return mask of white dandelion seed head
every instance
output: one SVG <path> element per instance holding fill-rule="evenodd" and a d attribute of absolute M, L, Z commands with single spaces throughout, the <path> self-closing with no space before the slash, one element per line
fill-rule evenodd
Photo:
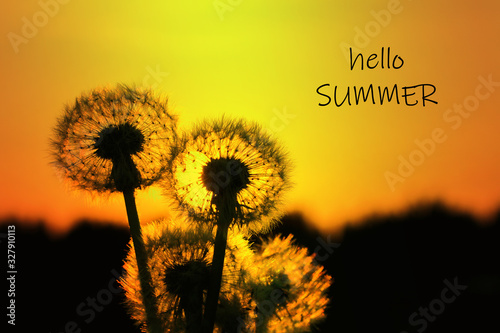
<path fill-rule="evenodd" d="M 87 190 L 108 193 L 122 190 L 115 180 L 128 177 L 133 188 L 147 187 L 160 179 L 169 154 L 171 143 L 175 135 L 176 119 L 167 109 L 167 99 L 155 96 L 151 90 L 144 90 L 122 85 L 111 88 L 95 89 L 78 97 L 74 102 L 66 106 L 63 116 L 58 119 L 51 145 L 54 165 L 61 170 L 65 178 L 70 180 L 74 187 Z"/>
<path fill-rule="evenodd" d="M 173 197 L 174 204 L 182 211 L 186 211 L 192 220 L 203 223 L 215 224 L 217 220 L 216 211 L 222 207 L 221 202 L 228 198 L 232 199 L 231 205 L 235 207 L 234 224 L 246 232 L 259 232 L 270 228 L 280 218 L 283 195 L 290 186 L 289 174 L 290 170 L 290 161 L 278 142 L 265 133 L 259 125 L 241 120 L 232 120 L 223 118 L 219 120 L 202 122 L 191 132 L 185 135 L 172 155 L 167 172 L 168 176 L 165 183 L 167 194 Z"/>

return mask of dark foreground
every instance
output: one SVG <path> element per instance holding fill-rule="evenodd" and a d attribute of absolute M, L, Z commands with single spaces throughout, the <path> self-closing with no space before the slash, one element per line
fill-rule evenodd
<path fill-rule="evenodd" d="M 325 267 L 334 280 L 330 293 L 331 303 L 326 320 L 314 330 L 322 332 L 500 332 L 500 257 L 500 213 L 493 224 L 481 227 L 471 216 L 450 211 L 439 205 L 428 205 L 412 209 L 399 216 L 382 216 L 368 220 L 358 227 L 346 227 L 342 240 L 322 234 L 308 227 L 299 214 L 286 216 L 281 227 L 276 232 L 296 235 L 297 243 L 308 248 Z M 7 224 L 16 225 L 16 264 L 15 297 L 6 297 L 10 285 L 5 277 L 2 291 L 2 321 L 8 322 L 8 300 L 15 298 L 15 326 L 9 325 L 9 332 L 68 332 L 139 332 L 122 307 L 123 295 L 115 281 L 120 272 L 130 234 L 127 229 L 93 224 L 83 222 L 63 238 L 51 238 L 43 227 L 22 228 L 17 220 L 0 221 L 0 249 L 4 255 L 1 261 L 7 261 Z M 2 263 L 3 275 L 6 266 Z"/>

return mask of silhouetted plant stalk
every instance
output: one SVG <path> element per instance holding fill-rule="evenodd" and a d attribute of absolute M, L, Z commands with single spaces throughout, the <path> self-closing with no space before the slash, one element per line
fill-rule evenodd
<path fill-rule="evenodd" d="M 148 259 L 146 253 L 144 244 L 142 240 L 142 233 L 134 196 L 134 190 L 126 190 L 123 192 L 129 224 L 137 260 L 139 279 L 141 283 L 139 288 L 142 292 L 142 296 L 146 311 L 146 320 L 148 331 L 152 333 L 159 333 L 163 332 L 161 321 L 157 317 L 158 310 L 154 293 L 152 287 L 152 280 L 148 265 Z"/>
<path fill-rule="evenodd" d="M 52 142 L 55 165 L 61 169 L 67 178 L 73 181 L 73 185 L 79 188 L 103 193 L 122 192 L 124 199 L 139 270 L 140 288 L 147 315 L 147 328 L 150 333 L 163 333 L 162 324 L 158 318 L 158 311 L 152 287 L 152 280 L 148 265 L 148 260 L 143 242 L 140 223 L 135 202 L 135 190 L 148 186 L 159 180 L 163 172 L 165 155 L 170 146 L 170 140 L 174 137 L 175 119 L 166 110 L 166 100 L 156 99 L 150 91 L 143 91 L 124 86 L 118 86 L 113 89 L 101 89 L 92 91 L 77 98 L 74 104 L 66 107 L 64 115 L 58 121 L 55 137 Z"/>
<path fill-rule="evenodd" d="M 212 269 L 209 281 L 209 286 L 205 306 L 205 310 L 204 314 L 202 332 L 213 332 L 222 278 L 222 272 L 224 265 L 226 247 L 227 241 L 228 229 L 235 217 L 236 205 L 233 203 L 236 202 L 236 193 L 231 193 L 228 187 L 224 194 L 219 194 L 218 196 L 222 197 L 216 206 L 217 213 L 217 230 L 215 239 L 214 252 L 212 262 Z"/>

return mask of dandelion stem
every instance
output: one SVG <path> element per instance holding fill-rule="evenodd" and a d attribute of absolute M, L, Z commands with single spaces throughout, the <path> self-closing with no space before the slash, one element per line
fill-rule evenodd
<path fill-rule="evenodd" d="M 193 290 L 193 295 L 187 300 L 181 299 L 182 306 L 185 314 L 186 320 L 186 333 L 200 333 L 202 321 L 203 313 L 203 289 L 199 289 L 195 287 L 195 290 Z"/>
<path fill-rule="evenodd" d="M 234 216 L 234 213 L 227 213 L 232 211 L 230 210 L 221 210 L 218 215 L 217 231 L 215 240 L 212 264 L 212 269 L 209 282 L 209 286 L 207 292 L 207 297 L 205 305 L 205 310 L 203 319 L 202 332 L 205 333 L 212 333 L 214 328 L 219 296 L 221 285 L 223 269 L 224 265 L 225 253 L 227 242 L 227 238 L 229 226 Z"/>
<path fill-rule="evenodd" d="M 136 256 L 142 296 L 146 313 L 146 319 L 148 332 L 153 333 L 162 333 L 162 326 L 158 316 L 157 305 L 155 301 L 152 283 L 152 278 L 147 263 L 147 256 L 145 246 L 143 240 L 142 233 L 137 210 L 134 193 L 134 189 L 123 191 L 123 192 L 130 229 Z"/>

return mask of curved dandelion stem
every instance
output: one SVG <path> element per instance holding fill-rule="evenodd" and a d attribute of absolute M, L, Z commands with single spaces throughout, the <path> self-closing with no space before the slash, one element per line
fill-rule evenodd
<path fill-rule="evenodd" d="M 123 191 L 123 192 L 129 225 L 134 246 L 136 256 L 142 296 L 146 312 L 147 328 L 150 333 L 162 333 L 162 326 L 157 314 L 157 305 L 155 301 L 152 283 L 152 278 L 147 263 L 147 256 L 145 246 L 143 240 L 142 233 L 135 201 L 134 189 Z"/>
<path fill-rule="evenodd" d="M 136 254 L 142 299 L 147 317 L 146 323 L 149 332 L 163 333 L 163 323 L 158 318 L 157 296 L 153 292 L 151 275 L 135 202 L 134 191 L 151 185 L 160 180 L 171 149 L 171 140 L 176 137 L 176 117 L 168 113 L 167 99 L 156 97 L 151 90 L 138 89 L 124 85 L 119 85 L 114 88 L 95 89 L 78 97 L 74 103 L 66 106 L 64 115 L 58 120 L 54 138 L 51 143 L 53 148 L 54 164 L 63 170 L 65 175 L 78 188 L 103 193 L 123 192 L 133 242 Z"/>
<path fill-rule="evenodd" d="M 212 269 L 209 282 L 205 307 L 205 311 L 203 319 L 202 332 L 205 333 L 212 333 L 214 328 L 220 290 L 221 286 L 227 240 L 228 230 L 234 216 L 235 206 L 232 210 L 231 208 L 218 211 L 218 216 L 217 231 L 215 240 L 212 264 Z"/>

